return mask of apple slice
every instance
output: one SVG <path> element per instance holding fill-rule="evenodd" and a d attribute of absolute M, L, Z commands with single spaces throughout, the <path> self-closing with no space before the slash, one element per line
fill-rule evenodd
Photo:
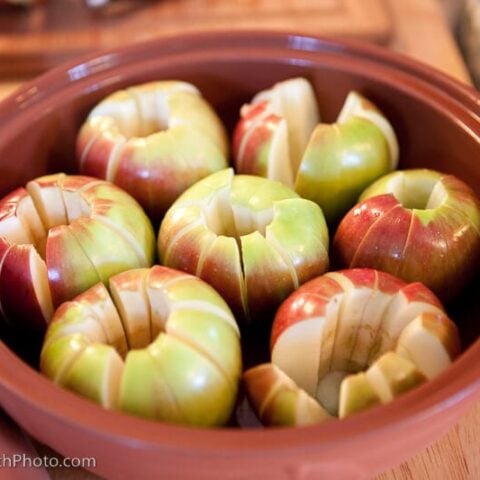
<path fill-rule="evenodd" d="M 294 269 L 284 261 L 282 257 L 258 231 L 241 237 L 241 247 L 246 290 L 250 314 L 253 320 L 258 320 L 262 318 L 267 318 L 298 284 Z"/>
<path fill-rule="evenodd" d="M 158 372 L 158 367 L 154 359 L 147 349 L 129 351 L 127 355 L 119 392 L 119 406 L 121 410 L 144 418 L 148 418 L 154 420 L 162 420 L 170 422 L 180 422 L 184 421 L 184 416 L 170 388 L 166 383 Z"/>
<path fill-rule="evenodd" d="M 149 270 L 147 269 L 137 269 L 124 272 L 111 278 L 109 284 L 109 288 L 114 302 L 118 310 L 126 335 L 130 349 L 141 348 L 145 348 L 152 340 L 149 302 L 146 291 L 146 282 Z"/>
<path fill-rule="evenodd" d="M 63 303 L 56 311 L 53 319 L 49 326 L 44 342 L 45 345 L 59 338 L 79 333 L 84 336 L 88 343 L 103 343 L 107 342 L 106 334 L 102 324 L 97 320 L 96 316 L 91 313 L 90 309 L 83 304 L 77 301 L 69 301 Z"/>
<path fill-rule="evenodd" d="M 315 95 L 309 82 L 303 78 L 294 78 L 277 83 L 271 88 L 258 93 L 253 99 L 250 105 L 245 105 L 241 111 L 241 118 L 234 133 L 234 156 L 237 168 L 243 173 L 255 173 L 262 163 L 269 179 L 284 180 L 291 186 L 309 136 L 319 121 L 319 115 Z"/>
<path fill-rule="evenodd" d="M 328 230 L 322 213 L 318 206 L 312 202 L 307 203 L 301 199 L 288 199 L 275 202 L 273 206 L 273 219 L 267 226 L 265 230 L 265 239 L 274 246 L 276 250 L 290 267 L 293 275 L 296 288 L 307 280 L 323 273 L 328 269 L 329 261 L 327 248 L 328 244 Z"/>
<path fill-rule="evenodd" d="M 242 266 L 242 260 L 239 246 L 235 238 L 224 236 L 218 236 L 205 251 L 202 263 L 197 269 L 196 274 L 222 294 L 222 296 L 231 308 L 236 318 L 241 319 L 249 318 L 249 306 L 247 300 L 247 295 L 244 276 Z"/>
<path fill-rule="evenodd" d="M 333 416 L 338 416 L 340 390 L 343 379 L 349 375 L 349 371 L 332 370 L 319 379 L 315 395 L 315 398 L 326 411 Z"/>
<path fill-rule="evenodd" d="M 43 254 L 46 235 L 46 231 L 31 199 L 27 192 L 24 188 L 18 188 L 10 194 L 3 198 L 0 205 L 0 237 L 4 237 L 12 244 L 28 244 L 33 243 L 38 249 L 41 254 Z"/>
<path fill-rule="evenodd" d="M 305 198 L 313 201 L 319 205 L 329 223 L 336 221 L 356 203 L 358 197 L 365 188 L 376 179 L 390 170 L 390 157 L 387 142 L 381 130 L 370 121 L 360 117 L 352 117 L 345 123 L 328 125 L 323 123 L 316 127 L 305 150 L 297 175 L 295 183 L 295 191 Z"/>
<path fill-rule="evenodd" d="M 49 287 L 47 269 L 44 261 L 36 251 L 33 245 L 13 245 L 5 254 L 1 267 L 0 278 L 0 301 L 3 313 L 18 327 L 23 326 L 30 326 L 38 331 L 42 331 L 52 315 L 53 311 L 52 299 Z"/>
<path fill-rule="evenodd" d="M 299 387 L 281 370 L 273 364 L 267 363 L 251 368 L 244 373 L 243 379 L 249 401 L 258 417 L 265 426 L 298 426 L 316 424 L 332 418 L 315 400 Z"/>
<path fill-rule="evenodd" d="M 46 262 L 48 270 L 48 278 L 54 306 L 58 306 L 63 302 L 74 297 L 87 289 L 91 286 L 101 281 L 99 275 L 79 242 L 69 227 L 64 225 L 60 225 L 52 228 L 49 232 L 46 244 Z"/>
<path fill-rule="evenodd" d="M 393 170 L 397 168 L 399 157 L 399 148 L 397 139 L 394 131 L 390 123 L 380 110 L 370 101 L 356 91 L 351 91 L 347 96 L 341 111 L 338 116 L 337 122 L 341 124 L 346 122 L 353 117 L 358 117 L 366 119 L 370 121 L 374 124 L 381 130 L 387 141 L 390 153 L 390 169 Z"/>
<path fill-rule="evenodd" d="M 313 280 L 298 289 L 296 295 L 291 295 L 287 300 L 283 302 L 276 314 L 271 333 L 271 361 L 278 366 L 303 389 L 312 396 L 316 395 L 319 375 L 323 375 L 328 371 L 332 349 L 333 337 L 336 327 L 339 302 L 330 300 L 341 294 L 341 287 L 336 281 L 324 275 L 317 280 Z M 298 358 L 309 358 L 309 362 L 299 362 Z"/>
<path fill-rule="evenodd" d="M 372 344 L 373 345 L 369 353 L 369 365 L 376 358 L 386 352 L 394 349 L 400 335 L 404 328 L 420 314 L 430 312 L 436 314 L 444 314 L 443 306 L 435 295 L 421 283 L 415 282 L 406 285 L 399 290 L 392 299 L 387 307 L 383 316 L 380 328 Z"/>
<path fill-rule="evenodd" d="M 58 225 L 64 225 L 68 224 L 68 219 L 62 194 L 61 183 L 66 174 L 61 173 L 59 174 L 48 175 L 28 182 L 26 188 L 32 199 L 46 230 Z"/>
<path fill-rule="evenodd" d="M 169 388 L 174 402 L 181 406 L 180 418 L 168 419 L 181 423 L 202 426 L 212 426 L 225 424 L 231 412 L 236 395 L 236 388 L 209 359 L 204 357 L 200 352 L 181 340 L 170 335 L 160 334 L 157 338 L 147 349 L 153 358 L 157 368 L 157 373 Z M 187 370 L 188 375 L 184 375 Z"/>
<path fill-rule="evenodd" d="M 80 244 L 83 250 L 93 265 L 102 283 L 106 284 L 109 278 L 117 273 L 130 269 L 142 267 L 141 263 L 128 241 L 114 230 L 101 222 L 91 218 L 80 217 L 68 227 Z"/>
<path fill-rule="evenodd" d="M 75 301 L 86 307 L 95 316 L 97 320 L 102 326 L 105 333 L 107 343 L 113 346 L 124 359 L 128 350 L 128 345 L 126 335 L 120 318 L 117 310 L 106 287 L 102 283 L 98 283 L 84 292 L 80 295 L 76 297 Z"/>
<path fill-rule="evenodd" d="M 357 374 L 349 375 L 343 379 L 340 387 L 339 404 L 339 418 L 344 418 L 351 415 L 381 403 L 381 399 L 370 383 L 364 371 Z"/>
<path fill-rule="evenodd" d="M 424 382 L 426 378 L 416 367 L 413 363 L 394 352 L 389 351 L 376 360 L 369 368 L 365 374 L 370 384 L 380 399 L 381 403 L 388 403 L 401 394 Z"/>
<path fill-rule="evenodd" d="M 117 408 L 118 404 L 121 377 L 124 365 L 123 361 L 115 349 L 111 346 L 100 344 L 88 345 L 73 361 L 73 363 L 63 375 L 61 382 L 63 386 L 84 396 L 96 402 L 105 408 L 112 409 Z"/>
<path fill-rule="evenodd" d="M 183 309 L 171 312 L 166 325 L 166 333 L 175 337 L 199 352 L 202 356 L 210 361 L 225 377 L 231 384 L 232 388 L 237 388 L 238 380 L 238 374 L 241 370 L 241 354 L 239 341 L 239 334 L 223 318 L 207 311 Z"/>
<path fill-rule="evenodd" d="M 426 377 L 430 379 L 436 376 L 442 371 L 447 368 L 460 352 L 460 341 L 457 327 L 446 315 L 430 313 L 422 313 L 407 325 L 403 330 L 397 342 L 396 351 L 398 354 L 412 362 Z"/>
<path fill-rule="evenodd" d="M 40 357 L 40 368 L 41 372 L 51 379 L 55 384 L 61 384 L 65 374 L 69 369 L 73 362 L 90 343 L 89 339 L 83 334 L 79 333 L 69 334 L 69 335 L 50 340 L 43 345 Z"/>

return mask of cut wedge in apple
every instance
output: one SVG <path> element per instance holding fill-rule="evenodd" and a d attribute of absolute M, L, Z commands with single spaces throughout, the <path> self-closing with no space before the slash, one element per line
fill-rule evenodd
<path fill-rule="evenodd" d="M 244 373 L 243 380 L 249 401 L 256 414 L 262 423 L 267 426 L 299 426 L 315 424 L 332 419 L 327 411 L 320 406 L 315 400 L 299 387 L 281 370 L 273 364 L 267 363 L 251 368 Z"/>
<path fill-rule="evenodd" d="M 255 174 L 280 181 L 291 187 L 304 198 L 312 200 L 320 206 L 328 222 L 334 224 L 354 204 L 362 190 L 380 176 L 396 168 L 398 163 L 399 149 L 395 133 L 389 121 L 373 103 L 354 90 L 349 93 L 335 124 L 319 123 L 318 106 L 311 85 L 303 77 L 283 81 L 256 95 L 250 104 L 243 106 L 240 113 L 241 117 L 234 132 L 233 147 L 234 165 L 239 173 Z"/>
<path fill-rule="evenodd" d="M 214 174 L 200 181 L 188 190 L 172 205 L 161 224 L 158 242 L 158 251 L 162 263 L 173 268 L 177 268 L 196 275 L 208 282 L 224 297 L 237 317 L 249 321 L 261 319 L 267 320 L 282 300 L 301 283 L 325 271 L 328 266 L 328 230 L 320 208 L 312 202 L 301 199 L 291 190 L 279 182 L 248 175 L 234 175 L 233 170 L 229 169 Z"/>
<path fill-rule="evenodd" d="M 446 316 L 442 314 L 426 313 L 422 313 L 406 326 L 403 330 L 397 342 L 396 349 L 397 353 L 410 361 L 429 379 L 435 377 L 449 365 L 460 353 L 460 346 L 458 330 L 455 324 Z"/>
<path fill-rule="evenodd" d="M 394 172 L 377 180 L 362 193 L 359 203 L 350 210 L 341 221 L 334 238 L 333 251 L 336 262 L 340 267 L 367 267 L 380 269 L 397 276 L 408 282 L 420 281 L 432 290 L 445 302 L 452 300 L 463 288 L 476 272 L 480 261 L 480 202 L 475 193 L 463 182 L 453 176 L 426 169 L 414 169 Z"/>
<path fill-rule="evenodd" d="M 242 366 L 238 326 L 226 303 L 213 288 L 198 278 L 169 268 L 157 266 L 150 269 L 137 269 L 124 272 L 109 279 L 110 293 L 101 282 L 58 308 L 47 330 L 41 354 L 40 369 L 58 384 L 87 397 L 107 408 L 119 409 L 142 417 L 171 422 L 204 426 L 222 425 L 229 419 L 235 403 Z"/>
<path fill-rule="evenodd" d="M 330 272 L 306 283 L 288 297 L 276 312 L 271 335 L 271 361 L 285 372 L 296 384 L 314 398 L 332 415 L 345 416 L 375 404 L 390 401 L 399 394 L 446 369 L 459 353 L 459 336 L 455 325 L 446 315 L 440 302 L 430 290 L 418 282 L 409 284 L 385 272 L 364 268 Z M 398 364 L 399 378 L 393 376 Z"/>
<path fill-rule="evenodd" d="M 50 318 L 53 312 L 53 307 L 48 280 L 47 269 L 45 263 L 32 245 L 13 245 L 6 253 L 1 264 L 0 277 L 0 300 L 2 307 L 2 311 L 7 318 L 14 322 L 17 327 L 30 327 L 40 333 L 45 327 L 45 319 Z"/>

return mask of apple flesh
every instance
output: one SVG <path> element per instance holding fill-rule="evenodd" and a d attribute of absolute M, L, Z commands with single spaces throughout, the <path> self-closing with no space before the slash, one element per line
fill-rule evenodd
<path fill-rule="evenodd" d="M 449 301 L 459 293 L 478 268 L 480 260 L 480 204 L 474 193 L 465 183 L 453 176 L 425 169 L 414 169 L 394 172 L 378 180 L 363 193 L 358 204 L 343 218 L 334 237 L 333 248 L 336 263 L 342 268 L 369 267 L 384 270 L 409 282 L 420 281 L 430 288 L 444 301 Z"/>
<path fill-rule="evenodd" d="M 77 156 L 82 173 L 111 181 L 130 193 L 145 209 L 152 219 L 158 222 L 171 204 L 183 191 L 198 180 L 227 166 L 228 145 L 226 133 L 221 121 L 196 87 L 188 83 L 179 81 L 158 81 L 135 86 L 112 93 L 93 108 L 80 131 L 77 140 Z"/>
<path fill-rule="evenodd" d="M 0 251 L 0 302 L 2 315 L 12 327 L 29 326 L 42 332 L 52 315 L 54 308 L 100 281 L 107 283 L 110 276 L 130 268 L 147 267 L 153 263 L 155 244 L 155 239 L 151 223 L 135 200 L 117 187 L 107 182 L 87 177 L 56 174 L 32 180 L 27 186 L 16 190 L 0 201 L 0 236 L 2 247 Z"/>
<path fill-rule="evenodd" d="M 299 426 L 316 424 L 332 418 L 327 411 L 275 365 L 271 363 L 266 363 L 251 368 L 242 374 L 247 396 L 252 407 L 262 424 L 269 426 Z"/>
<path fill-rule="evenodd" d="M 328 266 L 328 230 L 320 208 L 312 202 L 300 198 L 290 189 L 278 182 L 255 176 L 245 175 L 234 176 L 233 171 L 228 169 L 216 173 L 200 181 L 189 189 L 172 205 L 161 224 L 158 241 L 158 249 L 161 262 L 167 266 L 183 270 L 200 277 L 212 285 L 226 300 L 237 317 L 253 321 L 269 317 L 285 297 L 302 283 L 324 272 Z"/>
<path fill-rule="evenodd" d="M 275 317 L 271 334 L 271 360 L 302 389 L 317 400 L 330 414 L 343 416 L 379 403 L 385 403 L 409 388 L 447 368 L 459 352 L 459 340 L 457 328 L 447 316 L 437 297 L 421 283 L 407 283 L 385 272 L 366 268 L 330 272 L 305 283 L 282 303 Z M 398 364 L 398 373 L 405 372 L 405 381 L 397 387 L 391 373 L 395 371 Z"/>
<path fill-rule="evenodd" d="M 161 266 L 156 266 L 150 269 L 133 269 L 114 276 L 109 280 L 109 291 L 101 282 L 58 308 L 47 330 L 40 358 L 40 370 L 59 385 L 93 400 L 106 408 L 117 409 L 136 415 L 157 420 L 192 425 L 207 426 L 224 425 L 229 419 L 235 403 L 242 368 L 239 329 L 227 304 L 212 287 L 196 277 Z"/>
<path fill-rule="evenodd" d="M 255 96 L 250 104 L 243 106 L 240 113 L 241 117 L 234 132 L 233 143 L 234 166 L 239 173 L 255 174 L 280 181 L 293 188 L 303 197 L 314 201 L 321 207 L 328 222 L 335 223 L 356 201 L 362 190 L 378 177 L 397 167 L 399 152 L 398 143 L 391 124 L 375 105 L 357 92 L 352 91 L 348 95 L 335 124 L 320 123 L 317 102 L 311 85 L 301 77 L 281 82 Z"/>

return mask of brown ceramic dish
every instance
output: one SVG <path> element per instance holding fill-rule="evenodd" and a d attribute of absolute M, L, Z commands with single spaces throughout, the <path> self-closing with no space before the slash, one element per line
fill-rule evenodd
<path fill-rule="evenodd" d="M 92 105 L 108 93 L 126 85 L 161 78 L 184 79 L 197 85 L 216 108 L 230 128 L 235 122 L 239 107 L 257 91 L 285 78 L 301 75 L 306 76 L 316 88 L 324 119 L 332 122 L 348 90 L 356 88 L 380 105 L 395 126 L 402 148 L 401 165 L 431 167 L 456 174 L 480 192 L 480 95 L 433 70 L 391 53 L 369 46 L 287 34 L 258 32 L 229 33 L 186 36 L 160 40 L 87 58 L 57 69 L 26 85 L 4 102 L 0 109 L 0 195 L 47 171 L 74 171 L 74 139 L 78 128 Z M 334 422 L 308 428 L 259 430 L 231 428 L 220 430 L 193 429 L 155 423 L 104 410 L 89 402 L 56 387 L 26 363 L 5 343 L 0 343 L 0 405 L 33 436 L 67 456 L 93 456 L 97 458 L 97 472 L 109 478 L 291 478 L 366 478 L 404 459 L 445 432 L 468 407 L 480 391 L 480 342 L 474 340 L 479 332 L 480 305 L 474 284 L 449 310 L 459 324 L 467 350 L 443 375 L 386 406 L 376 408 L 341 422 Z"/>

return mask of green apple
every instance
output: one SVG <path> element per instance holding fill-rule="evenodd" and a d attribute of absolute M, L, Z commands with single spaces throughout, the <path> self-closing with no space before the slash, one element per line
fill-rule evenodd
<path fill-rule="evenodd" d="M 326 270 L 328 266 L 328 231 L 321 209 L 313 202 L 300 198 L 290 189 L 279 182 L 251 175 L 234 175 L 230 168 L 216 173 L 198 182 L 184 193 L 170 208 L 161 224 L 158 240 L 158 249 L 161 262 L 165 265 L 197 275 L 212 285 L 226 300 L 237 317 L 249 320 L 267 319 L 286 296 L 301 284 Z"/>
<path fill-rule="evenodd" d="M 363 192 L 357 205 L 343 218 L 334 237 L 333 248 L 336 261 L 341 267 L 369 267 L 384 270 L 409 282 L 420 281 L 430 288 L 444 301 L 449 301 L 459 293 L 477 270 L 480 260 L 480 202 L 472 189 L 456 177 L 425 169 L 413 169 L 394 172 L 379 179 Z"/>
<path fill-rule="evenodd" d="M 303 390 L 291 379 L 273 363 L 266 363 L 251 368 L 243 374 L 243 380 L 249 401 L 256 414 L 262 423 L 267 426 L 298 426 L 316 424 L 332 418 L 324 408 Z"/>
<path fill-rule="evenodd" d="M 117 91 L 108 96 L 92 109 L 80 131 L 77 140 L 77 155 L 82 173 L 106 179 L 120 186 L 138 200 L 152 218 L 157 222 L 180 193 L 201 178 L 227 166 L 228 145 L 225 129 L 219 118 L 197 88 L 187 82 L 175 81 L 156 81 Z"/>
<path fill-rule="evenodd" d="M 126 271 L 110 278 L 108 291 L 101 282 L 58 308 L 46 333 L 40 360 L 41 371 L 58 384 L 87 397 L 108 408 L 119 409 L 132 414 L 161 421 L 203 426 L 223 425 L 228 421 L 235 404 L 242 367 L 239 329 L 228 306 L 215 290 L 197 277 L 161 266 L 148 269 L 143 268 Z"/>
<path fill-rule="evenodd" d="M 398 163 L 399 149 L 395 133 L 390 123 L 375 105 L 356 91 L 349 92 L 335 124 L 320 123 L 316 99 L 311 85 L 301 77 L 281 82 L 255 96 L 250 104 L 242 107 L 241 116 L 234 133 L 233 142 L 234 165 L 238 172 L 258 175 L 281 181 L 292 188 L 303 197 L 316 202 L 322 209 L 328 222 L 333 224 L 353 205 L 364 188 L 377 178 L 395 168 Z"/>
<path fill-rule="evenodd" d="M 13 326 L 30 325 L 39 330 L 43 330 L 50 319 L 54 308 L 101 281 L 107 285 L 109 277 L 124 270 L 139 267 L 149 267 L 153 262 L 155 251 L 155 241 L 152 225 L 139 205 L 133 198 L 110 183 L 88 177 L 53 174 L 30 181 L 25 189 L 21 187 L 0 201 L 0 239 L 8 247 L 0 259 L 0 308 Z"/>

